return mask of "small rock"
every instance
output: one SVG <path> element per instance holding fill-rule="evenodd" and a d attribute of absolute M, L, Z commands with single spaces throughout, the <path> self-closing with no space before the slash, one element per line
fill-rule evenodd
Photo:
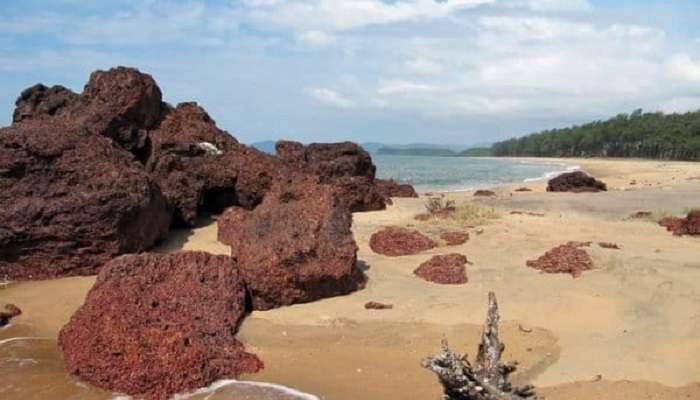
<path fill-rule="evenodd" d="M 391 304 L 386 304 L 378 302 L 373 301 L 369 301 L 371 302 L 368 302 L 364 305 L 365 309 L 372 310 L 380 310 L 393 309 L 393 305 Z"/>

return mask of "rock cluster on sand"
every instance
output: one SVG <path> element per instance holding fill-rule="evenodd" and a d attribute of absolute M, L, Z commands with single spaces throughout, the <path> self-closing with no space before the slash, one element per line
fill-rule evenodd
<path fill-rule="evenodd" d="M 245 352 L 243 346 L 235 337 L 239 324 L 247 310 L 245 286 L 232 258 L 197 252 L 184 252 L 167 255 L 135 255 L 123 256 L 108 263 L 101 271 L 85 302 L 60 332 L 59 342 L 67 369 L 89 383 L 114 391 L 151 399 L 168 399 L 172 394 L 193 390 L 223 378 L 237 378 L 240 374 L 257 372 L 263 365 L 254 355 Z"/>
<path fill-rule="evenodd" d="M 591 243 L 570 242 L 556 247 L 548 251 L 542 256 L 535 260 L 530 260 L 526 263 L 528 267 L 537 269 L 544 273 L 569 273 L 575 278 L 579 277 L 584 271 L 593 269 L 593 265 L 592 260 L 586 251 L 579 247 L 585 247 Z"/>
<path fill-rule="evenodd" d="M 565 173 L 560 175 L 548 181 L 547 192 L 572 192 L 576 193 L 585 192 L 598 192 L 607 190 L 606 184 L 592 177 L 581 171 L 573 171 L 575 172 Z"/>
<path fill-rule="evenodd" d="M 261 205 L 251 211 L 238 208 L 229 208 L 218 220 L 220 241 L 231 246 L 231 255 L 239 261 L 239 267 L 250 290 L 254 310 L 264 310 L 290 304 L 307 302 L 327 297 L 349 293 L 364 287 L 364 276 L 356 265 L 357 246 L 351 231 L 352 220 L 346 204 L 339 198 L 337 187 L 319 183 L 316 175 L 294 175 L 275 183 Z"/>
<path fill-rule="evenodd" d="M 620 248 L 618 244 L 610 242 L 600 242 L 598 243 L 599 247 L 607 249 L 612 249 L 619 250 Z"/>
<path fill-rule="evenodd" d="M 429 260 L 421 264 L 414 272 L 415 275 L 427 281 L 442 284 L 462 284 L 467 283 L 466 266 L 468 259 L 463 255 L 454 253 L 446 255 L 438 255 L 434 256 Z"/>
<path fill-rule="evenodd" d="M 476 190 L 473 195 L 477 197 L 487 197 L 494 196 L 497 194 L 493 191 L 489 190 Z"/>
<path fill-rule="evenodd" d="M 447 245 L 452 246 L 460 245 L 466 243 L 469 239 L 469 233 L 465 232 L 457 231 L 453 231 L 451 232 L 446 232 L 440 235 L 440 238 L 445 241 Z"/>
<path fill-rule="evenodd" d="M 436 247 L 436 243 L 433 240 L 417 231 L 399 227 L 387 227 L 375 233 L 371 236 L 369 244 L 371 249 L 376 253 L 388 256 L 400 256 L 417 254 Z"/>
<path fill-rule="evenodd" d="M 219 128 L 205 110 L 193 103 L 182 103 L 174 107 L 162 101 L 161 91 L 152 77 L 133 68 L 120 67 L 92 73 L 81 94 L 61 86 L 47 87 L 40 84 L 27 89 L 17 99 L 12 126 L 0 129 L 0 261 L 0 276 L 16 279 L 33 279 L 95 273 L 107 261 L 121 254 L 140 252 L 151 248 L 166 235 L 171 224 L 191 226 L 202 212 L 220 212 L 231 205 L 251 209 L 259 205 L 275 180 L 284 179 L 292 172 L 317 176 L 320 183 L 336 186 L 340 199 L 353 211 L 376 210 L 385 208 L 385 184 L 375 180 L 375 167 L 368 153 L 354 143 L 304 145 L 283 141 L 278 145 L 279 156 L 272 156 L 241 144 L 233 137 Z"/>
<path fill-rule="evenodd" d="M 671 217 L 665 217 L 658 223 L 676 236 L 691 235 L 700 235 L 700 210 L 691 210 L 685 218 Z"/>
<path fill-rule="evenodd" d="M 7 325 L 11 319 L 22 314 L 22 312 L 20 308 L 13 304 L 6 304 L 2 310 L 0 310 L 0 327 Z"/>

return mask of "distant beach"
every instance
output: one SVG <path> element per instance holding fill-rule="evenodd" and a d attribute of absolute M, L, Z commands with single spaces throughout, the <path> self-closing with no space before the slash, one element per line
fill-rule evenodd
<path fill-rule="evenodd" d="M 518 159 L 487 157 L 454 157 L 390 155 L 374 154 L 373 160 L 377 166 L 377 177 L 384 179 L 392 178 L 404 183 L 411 183 L 419 193 L 434 192 L 451 192 L 466 191 L 508 184 L 544 180 L 565 172 L 576 170 L 579 166 L 567 160 L 550 161 L 545 159 Z"/>

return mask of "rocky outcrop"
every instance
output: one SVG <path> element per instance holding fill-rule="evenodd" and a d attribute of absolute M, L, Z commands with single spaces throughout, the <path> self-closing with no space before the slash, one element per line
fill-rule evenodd
<path fill-rule="evenodd" d="M 607 190 L 606 184 L 592 177 L 581 171 L 573 171 L 575 172 L 565 173 L 560 175 L 548 181 L 547 192 L 572 192 L 576 193 L 585 192 L 598 192 Z"/>
<path fill-rule="evenodd" d="M 399 198 L 418 198 L 419 196 L 411 184 L 402 184 L 392 179 L 384 180 L 386 179 L 376 179 L 374 184 L 375 186 L 375 191 L 384 198 L 389 205 L 392 197 Z"/>
<path fill-rule="evenodd" d="M 371 249 L 376 253 L 388 256 L 400 256 L 417 254 L 436 247 L 436 243 L 433 240 L 417 231 L 398 227 L 388 227 L 375 233 L 371 236 L 369 244 Z"/>
<path fill-rule="evenodd" d="M 158 187 L 131 156 L 106 138 L 83 131 L 78 131 L 57 121 L 26 121 L 0 131 L 0 270 L 0 276 L 12 279 L 40 279 L 61 276 L 96 273 L 103 263 L 120 254 L 138 252 L 148 249 L 167 234 L 171 213 Z"/>
<path fill-rule="evenodd" d="M 0 328 L 8 324 L 11 319 L 22 314 L 22 312 L 20 308 L 13 304 L 6 304 L 3 310 L 0 310 Z"/>
<path fill-rule="evenodd" d="M 568 242 L 568 243 L 554 248 L 547 252 L 542 256 L 535 260 L 530 260 L 525 264 L 529 267 L 537 269 L 544 273 L 566 273 L 570 274 L 575 278 L 579 277 L 585 271 L 593 269 L 593 263 L 591 258 L 586 251 L 579 248 L 589 246 L 591 242 Z"/>
<path fill-rule="evenodd" d="M 312 301 L 322 298 L 346 294 L 364 287 L 365 277 L 356 265 L 357 246 L 351 232 L 352 215 L 338 195 L 336 187 L 319 182 L 319 176 L 307 174 L 292 174 L 275 182 L 261 204 L 251 211 L 240 208 L 229 208 L 218 220 L 220 241 L 231 246 L 231 255 L 238 260 L 240 269 L 250 290 L 254 310 L 265 310 L 281 306 Z"/>
<path fill-rule="evenodd" d="M 376 168 L 371 159 L 370 155 L 360 146 L 352 142 L 332 143 L 315 143 L 305 146 L 297 142 L 285 141 L 279 141 L 276 146 L 277 156 L 284 165 L 294 171 L 317 175 L 321 183 L 330 184 L 338 187 L 338 194 L 341 200 L 352 212 L 381 210 L 386 207 L 385 199 L 375 188 L 375 178 Z"/>
<path fill-rule="evenodd" d="M 440 235 L 440 238 L 445 241 L 448 246 L 453 246 L 460 245 L 466 243 L 469 239 L 469 232 L 453 231 L 451 232 L 446 232 Z"/>
<path fill-rule="evenodd" d="M 182 103 L 169 111 L 157 129 L 149 133 L 150 151 L 146 165 L 146 170 L 160 186 L 169 202 L 174 206 L 176 222 L 191 226 L 201 210 L 219 213 L 229 206 L 238 205 L 250 208 L 261 202 L 279 168 L 276 161 L 273 157 L 238 143 L 234 137 L 219 129 L 212 118 L 200 107 L 195 103 Z"/>
<path fill-rule="evenodd" d="M 442 284 L 462 284 L 467 283 L 466 265 L 469 260 L 463 255 L 454 253 L 446 255 L 438 255 L 434 256 L 429 260 L 421 264 L 414 272 L 415 275 L 427 281 Z"/>
<path fill-rule="evenodd" d="M 23 121 L 32 120 L 48 119 L 60 116 L 67 110 L 74 106 L 80 96 L 63 86 L 57 85 L 50 88 L 42 84 L 38 84 L 24 90 L 16 101 L 16 107 L 13 114 L 13 123 L 18 123 Z"/>
<path fill-rule="evenodd" d="M 474 192 L 473 196 L 478 197 L 491 197 L 496 195 L 496 193 L 494 191 L 490 190 L 478 190 Z"/>
<path fill-rule="evenodd" d="M 59 334 L 59 343 L 67 370 L 89 383 L 102 388 L 146 399 L 167 399 L 174 394 L 193 390 L 223 378 L 237 378 L 240 374 L 258 372 L 263 364 L 253 355 L 245 352 L 243 346 L 235 337 L 239 323 L 246 313 L 246 290 L 233 258 L 198 252 L 184 252 L 165 255 L 148 254 L 123 256 L 112 261 L 103 268 L 83 304 Z"/>
<path fill-rule="evenodd" d="M 619 250 L 620 248 L 618 244 L 610 242 L 598 242 L 599 247 L 606 249 L 610 249 Z"/>
<path fill-rule="evenodd" d="M 664 218 L 658 223 L 677 236 L 689 235 L 693 236 L 700 235 L 700 210 L 691 210 L 685 218 L 669 217 Z"/>

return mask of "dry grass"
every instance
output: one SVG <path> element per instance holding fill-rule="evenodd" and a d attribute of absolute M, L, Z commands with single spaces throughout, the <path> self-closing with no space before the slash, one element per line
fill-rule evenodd
<path fill-rule="evenodd" d="M 456 220 L 463 224 L 476 226 L 484 224 L 490 221 L 501 217 L 501 213 L 493 207 L 486 206 L 479 204 L 470 202 L 466 202 L 458 207 L 454 215 Z"/>

